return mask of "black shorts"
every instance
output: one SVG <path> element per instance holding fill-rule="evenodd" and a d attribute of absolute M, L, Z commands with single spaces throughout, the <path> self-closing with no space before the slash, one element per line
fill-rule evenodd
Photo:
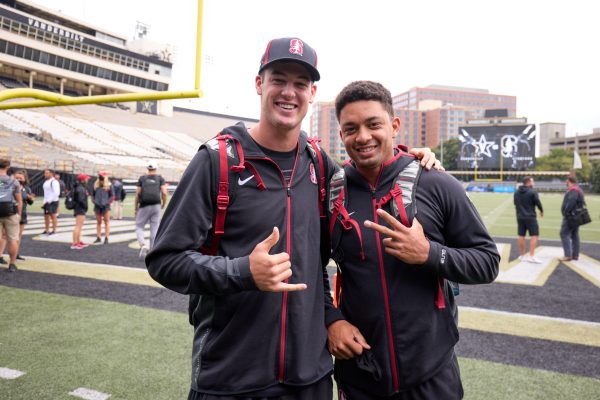
<path fill-rule="evenodd" d="M 539 226 L 536 218 L 528 218 L 526 219 L 517 219 L 518 225 L 518 236 L 524 236 L 528 230 L 530 236 L 539 236 Z"/>
<path fill-rule="evenodd" d="M 46 202 L 43 206 L 45 216 L 46 215 L 58 214 L 57 213 L 59 202 L 57 201 L 53 202 L 47 203 Z"/>
<path fill-rule="evenodd" d="M 110 205 L 102 206 L 94 205 L 94 210 L 95 214 L 100 214 L 102 215 L 110 211 Z"/>
<path fill-rule="evenodd" d="M 87 210 L 80 208 L 75 207 L 73 210 L 74 214 L 75 217 L 79 215 L 81 215 L 85 216 L 87 211 Z"/>
<path fill-rule="evenodd" d="M 21 215 L 20 225 L 26 225 L 27 223 L 27 214 L 24 210 Z"/>
<path fill-rule="evenodd" d="M 311 385 L 303 387 L 290 387 L 289 393 L 285 394 L 265 397 L 260 395 L 256 396 L 251 394 L 245 395 L 215 395 L 202 393 L 192 390 L 191 389 L 187 400 L 333 400 L 333 385 L 331 377 L 328 376 Z"/>
<path fill-rule="evenodd" d="M 338 400 L 361 400 L 365 399 L 374 400 L 428 400 L 432 399 L 455 400 L 462 399 L 464 395 L 459 368 L 455 354 L 448 363 L 433 377 L 417 386 L 410 389 L 390 396 L 378 396 L 356 387 L 343 384 L 338 381 Z"/>

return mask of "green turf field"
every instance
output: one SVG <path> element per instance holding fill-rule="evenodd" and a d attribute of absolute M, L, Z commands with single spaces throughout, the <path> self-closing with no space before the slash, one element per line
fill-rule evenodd
<path fill-rule="evenodd" d="M 79 387 L 89 388 L 112 395 L 110 399 L 186 399 L 189 384 L 191 329 L 185 314 L 162 311 L 104 301 L 0 287 L 0 296 L 3 304 L 0 325 L 0 366 L 26 372 L 24 376 L 14 380 L 0 380 L 0 398 L 15 400 L 48 399 L 74 399 L 66 394 Z"/>
<path fill-rule="evenodd" d="M 482 217 L 492 236 L 509 237 L 517 237 L 516 216 L 513 201 L 513 194 L 503 193 L 489 193 L 471 192 L 469 195 Z M 562 219 L 560 209 L 563 197 L 563 193 L 541 193 L 540 198 L 545 211 L 545 217 L 538 219 L 540 227 L 540 239 L 559 239 L 559 232 Z M 593 222 L 580 228 L 581 241 L 594 241 L 600 243 L 600 195 L 592 195 L 588 194 L 585 198 Z M 133 195 L 129 194 L 124 202 L 123 217 L 134 217 Z M 37 198 L 35 203 L 29 207 L 30 212 L 41 212 L 41 202 Z M 61 199 L 61 212 L 70 212 L 64 208 L 64 200 Z M 93 207 L 90 202 L 90 209 L 87 216 L 93 216 Z"/>
<path fill-rule="evenodd" d="M 84 387 L 111 394 L 111 400 L 184 399 L 190 383 L 188 377 L 192 333 L 185 314 L 155 310 L 117 303 L 16 289 L 0 286 L 0 295 L 3 305 L 3 315 L 0 325 L 0 366 L 26 372 L 25 376 L 12 380 L 0 380 L 0 398 L 15 400 L 46 399 L 73 399 L 67 393 L 79 387 Z M 501 400 L 593 399 L 600 393 L 600 380 L 471 359 L 460 359 L 463 381 L 467 395 L 464 399 Z"/>
<path fill-rule="evenodd" d="M 517 237 L 517 228 L 515 208 L 513 202 L 513 194 L 503 193 L 468 193 L 493 237 Z M 544 218 L 537 218 L 540 226 L 540 239 L 559 239 L 559 232 L 562 219 L 560 209 L 564 195 L 560 193 L 540 193 L 540 197 L 544 210 Z M 583 241 L 600 242 L 600 195 L 586 195 L 585 199 L 592 219 L 592 223 L 580 227 L 580 236 Z"/>

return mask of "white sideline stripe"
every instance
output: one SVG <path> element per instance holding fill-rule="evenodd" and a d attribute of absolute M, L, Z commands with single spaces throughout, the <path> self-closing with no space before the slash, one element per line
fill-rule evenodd
<path fill-rule="evenodd" d="M 115 221 L 111 220 L 110 223 L 111 228 L 135 228 L 135 221 Z M 60 221 L 57 227 L 56 232 L 72 231 L 72 229 L 75 225 L 75 220 L 69 221 Z M 24 233 L 31 234 L 42 234 L 38 231 L 44 229 L 44 224 L 31 224 L 27 223 Z M 96 220 L 87 219 L 84 223 L 83 227 L 90 229 L 95 229 L 96 225 Z"/>
<path fill-rule="evenodd" d="M 141 268 L 122 266 L 112 265 L 106 264 L 85 262 L 56 259 L 45 257 L 38 257 L 28 256 L 27 259 L 44 261 L 48 260 L 61 263 L 61 264 L 65 264 L 82 265 L 80 264 L 90 265 L 96 267 L 122 270 L 135 271 L 135 272 L 147 274 L 149 272 L 145 268 Z"/>
<path fill-rule="evenodd" d="M 463 306 L 458 306 L 459 311 L 463 310 L 467 312 L 472 311 L 470 312 L 489 313 L 487 314 L 501 315 L 511 317 L 520 317 L 537 320 L 543 320 L 566 323 L 576 325 L 588 326 L 596 328 L 600 328 L 600 323 L 591 321 L 569 319 L 565 318 L 544 316 L 543 315 L 529 314 L 522 313 L 479 308 Z M 459 316 L 460 319 L 460 313 Z"/>
<path fill-rule="evenodd" d="M 12 369 L 0 367 L 0 378 L 5 379 L 15 379 L 25 374 L 25 372 L 20 371 Z"/>
<path fill-rule="evenodd" d="M 111 395 L 97 391 L 92 389 L 84 388 L 78 388 L 68 393 L 69 395 L 81 398 L 87 400 L 107 400 Z"/>
<path fill-rule="evenodd" d="M 584 277 L 589 280 L 597 286 L 600 287 L 600 263 L 596 260 L 591 258 L 584 255 L 580 255 L 579 260 L 573 260 L 565 263 L 570 267 L 578 273 Z"/>
<path fill-rule="evenodd" d="M 72 244 L 72 233 L 58 233 L 50 236 L 42 235 L 34 237 L 33 240 L 44 241 L 46 242 Z M 113 244 L 116 243 L 126 242 L 137 238 L 136 232 L 128 232 L 117 234 L 113 234 L 112 231 L 109 237 L 109 242 Z M 95 232 L 92 234 L 82 234 L 81 239 L 84 243 L 93 244 L 93 242 L 96 238 L 96 234 Z M 150 236 L 149 230 L 144 232 L 144 237 L 148 239 Z M 105 238 L 103 235 L 101 239 Z"/>

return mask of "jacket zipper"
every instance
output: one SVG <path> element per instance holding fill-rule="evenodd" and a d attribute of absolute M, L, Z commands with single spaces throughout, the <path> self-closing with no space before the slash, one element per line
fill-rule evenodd
<path fill-rule="evenodd" d="M 398 374 L 395 355 L 395 350 L 393 336 L 392 332 L 391 317 L 388 292 L 384 266 L 383 257 L 379 232 L 375 231 L 378 256 L 378 258 L 384 302 L 387 329 L 389 345 L 393 384 L 393 388 L 395 393 L 399 392 Z M 371 186 L 374 221 L 376 223 L 380 223 L 376 211 L 380 207 L 378 206 L 375 194 L 377 185 Z M 378 183 L 380 175 L 377 179 L 377 183 Z"/>
<path fill-rule="evenodd" d="M 291 187 L 296 168 L 298 157 L 298 145 L 289 183 L 287 182 L 283 173 L 279 167 L 274 161 L 267 157 L 253 158 L 256 159 L 267 160 L 274 164 L 277 170 L 279 171 L 282 182 L 286 189 L 287 204 L 286 217 L 287 228 L 286 235 L 286 251 L 290 258 L 290 263 L 292 259 L 291 234 Z M 283 384 L 285 376 L 285 347 L 286 335 L 287 313 L 287 306 L 288 292 L 283 292 L 282 301 L 282 310 L 280 336 L 279 369 L 278 379 Z M 289 279 L 285 279 L 285 283 L 288 283 Z"/>

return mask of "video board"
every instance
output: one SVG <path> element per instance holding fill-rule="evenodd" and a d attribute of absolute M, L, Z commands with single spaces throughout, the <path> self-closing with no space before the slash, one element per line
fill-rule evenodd
<path fill-rule="evenodd" d="M 535 166 L 535 144 L 536 132 L 534 123 L 526 125 L 511 125 L 503 126 L 499 125 L 487 126 L 465 126 L 459 127 L 459 139 L 461 143 L 458 164 L 459 168 L 465 170 L 477 169 L 482 170 L 500 170 L 502 165 L 502 170 L 525 170 Z"/>

